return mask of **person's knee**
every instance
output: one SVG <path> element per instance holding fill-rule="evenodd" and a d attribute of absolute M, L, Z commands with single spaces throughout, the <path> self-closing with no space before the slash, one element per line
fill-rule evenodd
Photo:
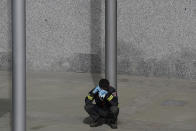
<path fill-rule="evenodd" d="M 93 108 L 95 106 L 91 105 L 85 105 L 84 108 L 86 111 L 86 112 L 90 112 Z"/>
<path fill-rule="evenodd" d="M 107 117 L 108 115 L 108 111 L 101 110 L 100 109 L 98 113 L 103 117 Z"/>
<path fill-rule="evenodd" d="M 119 112 L 119 108 L 116 106 L 112 106 L 111 108 L 110 106 L 110 111 L 114 114 L 118 114 Z"/>

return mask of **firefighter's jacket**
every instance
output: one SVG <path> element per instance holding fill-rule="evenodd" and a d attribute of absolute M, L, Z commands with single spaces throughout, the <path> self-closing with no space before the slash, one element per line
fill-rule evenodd
<path fill-rule="evenodd" d="M 97 87 L 93 89 L 89 92 L 88 96 L 86 96 L 85 101 L 86 104 L 92 104 L 95 99 L 96 106 L 97 105 L 104 108 L 109 108 L 111 106 L 118 106 L 118 98 L 116 90 L 112 87 L 111 86 L 106 90 L 101 89 L 98 85 Z"/>

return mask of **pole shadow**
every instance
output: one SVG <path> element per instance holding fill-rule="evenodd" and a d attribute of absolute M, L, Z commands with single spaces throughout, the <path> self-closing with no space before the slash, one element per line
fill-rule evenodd
<path fill-rule="evenodd" d="M 12 81 L 13 67 L 12 69 L 13 58 L 12 60 L 13 53 L 12 36 L 12 30 L 13 26 L 12 19 L 12 0 L 7 0 L 7 15 L 9 19 L 8 22 L 8 32 L 10 37 L 8 39 L 9 46 L 10 50 L 9 55 L 10 56 L 9 60 L 8 64 L 9 62 L 8 75 L 9 73 L 8 77 L 9 81 L 10 81 L 8 87 L 9 93 L 8 91 L 9 95 L 9 98 L 7 99 L 0 99 L 0 105 L 2 105 L 3 107 L 0 106 L 0 116 L 1 118 L 4 114 L 9 113 L 10 113 L 9 118 L 9 126 L 12 127 L 12 121 L 13 123 L 12 116 Z"/>
<path fill-rule="evenodd" d="M 103 77 L 101 76 L 102 70 L 102 58 L 101 35 L 101 26 L 102 22 L 101 18 L 102 4 L 102 0 L 91 0 L 90 3 L 90 24 L 91 36 L 90 40 L 91 44 L 91 55 L 92 53 L 90 60 L 90 70 L 94 85 L 96 86 L 98 83 L 98 81 Z"/>

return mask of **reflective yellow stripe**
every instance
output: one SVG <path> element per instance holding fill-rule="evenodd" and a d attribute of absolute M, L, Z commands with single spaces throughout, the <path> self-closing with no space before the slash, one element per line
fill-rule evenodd
<path fill-rule="evenodd" d="M 93 96 L 92 98 L 89 94 L 88 97 L 88 99 L 91 100 L 93 100 Z"/>
<path fill-rule="evenodd" d="M 113 95 L 109 95 L 111 96 L 106 100 L 111 101 L 113 99 Z"/>

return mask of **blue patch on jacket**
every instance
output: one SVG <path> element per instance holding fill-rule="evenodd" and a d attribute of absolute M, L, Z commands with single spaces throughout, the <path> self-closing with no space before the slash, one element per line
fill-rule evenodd
<path fill-rule="evenodd" d="M 108 92 L 106 90 L 102 90 L 100 91 L 99 92 L 99 96 L 101 100 L 103 100 Z"/>
<path fill-rule="evenodd" d="M 97 94 L 96 93 L 101 91 L 101 89 L 98 85 L 93 91 L 93 94 Z"/>

